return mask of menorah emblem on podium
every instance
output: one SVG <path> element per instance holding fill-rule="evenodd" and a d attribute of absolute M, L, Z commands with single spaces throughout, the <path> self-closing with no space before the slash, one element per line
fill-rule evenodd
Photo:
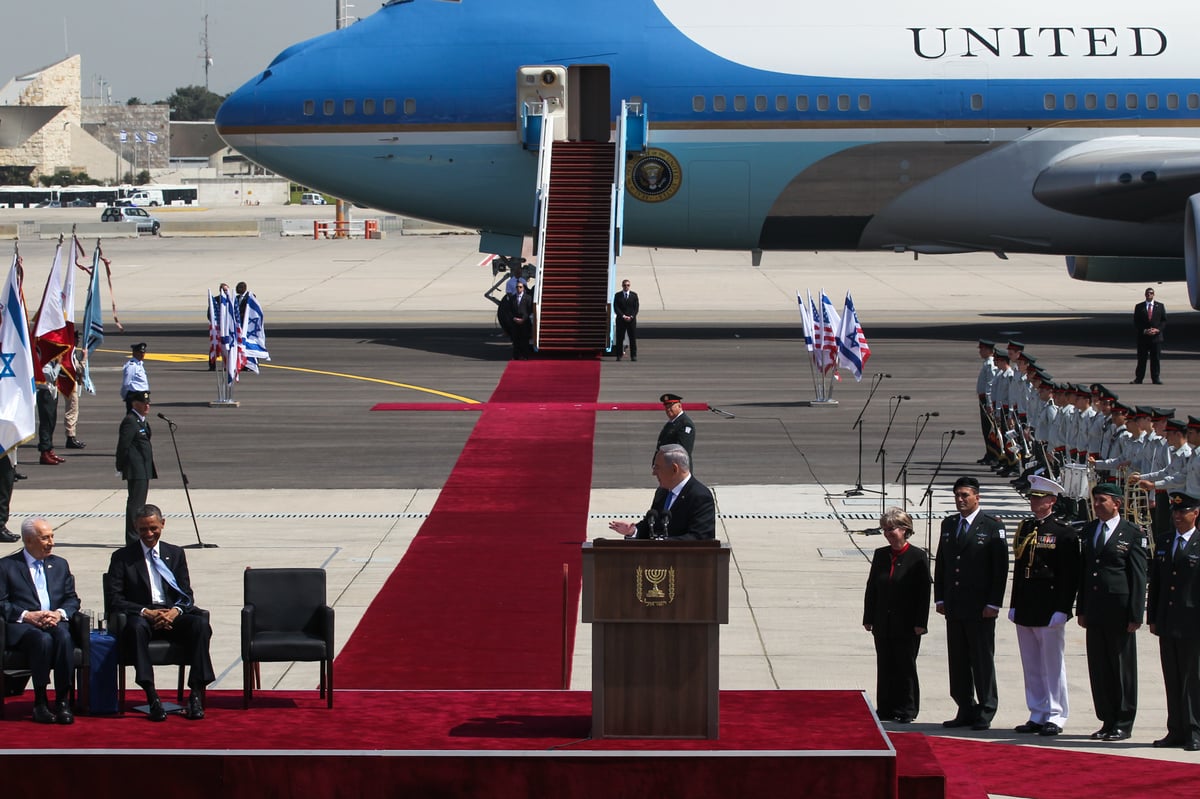
<path fill-rule="evenodd" d="M 647 606 L 660 606 L 668 604 L 675 598 L 675 571 L 673 567 L 648 569 L 639 566 L 637 570 L 637 597 L 640 603 Z M 663 582 L 667 583 L 667 591 L 663 592 Z M 648 582 L 649 588 L 644 587 Z"/>

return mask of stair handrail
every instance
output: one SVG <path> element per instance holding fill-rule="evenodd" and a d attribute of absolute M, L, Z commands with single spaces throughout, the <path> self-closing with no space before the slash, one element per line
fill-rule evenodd
<path fill-rule="evenodd" d="M 532 254 L 537 257 L 537 272 L 534 293 L 535 316 L 534 321 L 534 347 L 538 347 L 540 340 L 542 290 L 543 282 L 544 253 L 550 194 L 550 186 L 554 132 L 554 120 L 544 114 L 539 146 L 537 176 L 535 195 L 535 217 L 534 222 L 536 233 Z"/>

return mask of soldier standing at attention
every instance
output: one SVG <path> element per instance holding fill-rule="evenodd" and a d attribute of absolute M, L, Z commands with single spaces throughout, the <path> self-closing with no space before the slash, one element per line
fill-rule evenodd
<path fill-rule="evenodd" d="M 659 397 L 668 419 L 659 434 L 656 446 L 656 450 L 667 444 L 677 444 L 684 447 L 691 460 L 695 441 L 695 430 L 694 423 L 682 408 L 682 397 L 672 393 L 664 393 Z"/>

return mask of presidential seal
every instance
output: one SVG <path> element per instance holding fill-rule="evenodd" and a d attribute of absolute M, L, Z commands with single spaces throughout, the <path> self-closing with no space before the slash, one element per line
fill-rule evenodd
<path fill-rule="evenodd" d="M 628 192 L 637 199 L 646 202 L 661 202 L 669 199 L 675 195 L 679 189 L 682 181 L 681 167 L 673 155 L 663 150 L 649 148 L 645 153 L 629 162 L 627 169 L 626 183 Z"/>

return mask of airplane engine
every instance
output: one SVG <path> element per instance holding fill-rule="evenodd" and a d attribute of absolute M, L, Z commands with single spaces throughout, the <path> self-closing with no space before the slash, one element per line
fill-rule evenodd
<path fill-rule="evenodd" d="M 1176 282 L 1184 280 L 1185 268 L 1184 259 L 1172 258 L 1099 256 L 1068 256 L 1066 260 L 1068 274 L 1073 279 L 1087 282 L 1134 283 Z"/>
<path fill-rule="evenodd" d="M 1198 231 L 1197 227 L 1200 223 L 1200 194 L 1193 194 L 1188 200 L 1185 210 L 1185 277 L 1188 289 L 1190 305 L 1195 309 L 1200 310 L 1200 267 L 1198 267 Z"/>

